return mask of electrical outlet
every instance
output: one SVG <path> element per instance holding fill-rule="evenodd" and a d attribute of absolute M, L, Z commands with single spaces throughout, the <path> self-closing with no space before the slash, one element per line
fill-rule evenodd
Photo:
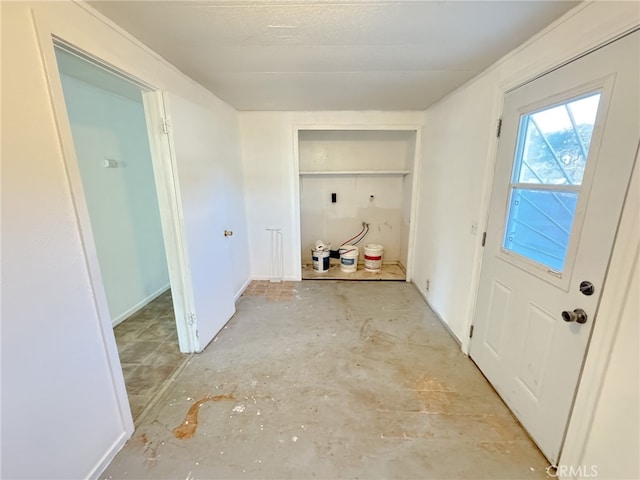
<path fill-rule="evenodd" d="M 430 289 L 430 280 L 427 279 L 426 282 L 426 291 L 429 291 Z"/>
<path fill-rule="evenodd" d="M 470 232 L 473 235 L 477 235 L 478 229 L 478 223 L 479 222 L 476 221 L 472 222 Z"/>

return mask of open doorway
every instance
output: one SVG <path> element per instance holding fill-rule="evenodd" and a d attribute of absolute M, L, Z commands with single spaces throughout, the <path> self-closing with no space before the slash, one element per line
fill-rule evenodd
<path fill-rule="evenodd" d="M 111 321 L 114 331 L 133 419 L 138 418 L 188 356 L 180 353 L 176 328 L 176 314 L 171 293 L 171 285 L 143 101 L 144 88 L 81 57 L 71 50 L 56 45 L 55 51 L 82 187 L 82 197 L 74 200 L 85 202 Z"/>

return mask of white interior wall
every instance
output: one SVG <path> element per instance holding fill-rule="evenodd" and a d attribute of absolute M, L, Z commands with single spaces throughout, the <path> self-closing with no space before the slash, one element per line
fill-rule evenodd
<path fill-rule="evenodd" d="M 307 177 L 302 176 L 300 183 L 300 192 L 302 264 L 311 264 L 311 249 L 317 239 L 332 243 L 332 249 L 336 249 L 345 242 L 358 234 L 362 229 L 362 222 L 369 223 L 369 232 L 359 246 L 359 263 L 364 263 L 364 244 L 373 243 L 382 245 L 384 249 L 384 262 L 396 262 L 400 261 L 402 219 L 403 183 L 402 177 L 367 177 L 363 176 Z M 334 191 L 337 195 L 337 203 L 331 203 L 331 195 Z M 374 201 L 369 200 L 370 195 L 374 195 Z"/>
<path fill-rule="evenodd" d="M 1 477 L 6 478 L 84 478 L 97 476 L 133 431 L 112 328 L 108 318 L 100 318 L 87 267 L 88 261 L 82 242 L 52 107 L 52 102 L 38 41 L 38 33 L 48 35 L 52 33 L 160 89 L 169 90 L 211 110 L 231 130 L 237 133 L 238 121 L 235 110 L 191 80 L 115 26 L 81 5 L 71 2 L 1 2 L 2 172 L 2 265 L 1 382 L 2 402 Z M 243 285 L 249 276 L 245 242 L 246 236 L 238 139 L 237 135 L 225 137 L 235 170 L 235 181 L 229 193 L 233 196 L 234 257 L 239 259 L 232 272 L 234 285 Z M 47 55 L 53 57 L 52 45 Z M 36 16 L 37 32 L 32 14 Z"/>
<path fill-rule="evenodd" d="M 415 132 L 410 132 L 399 130 L 299 130 L 299 171 L 366 171 L 407 170 L 411 168 L 414 158 L 414 143 Z"/>
<path fill-rule="evenodd" d="M 421 128 L 424 113 L 418 112 L 240 112 L 243 164 L 245 179 L 247 222 L 249 230 L 252 278 L 269 278 L 269 233 L 266 228 L 281 228 L 283 233 L 284 279 L 295 280 L 300 278 L 300 247 L 305 248 L 300 242 L 299 212 L 296 206 L 299 202 L 299 179 L 294 150 L 297 142 L 296 129 L 330 128 L 334 129 L 349 128 L 369 129 L 374 128 L 383 129 L 387 127 L 412 129 Z"/>
<path fill-rule="evenodd" d="M 346 175 L 300 175 L 300 207 L 302 264 L 311 264 L 311 246 L 319 239 L 331 243 L 333 250 L 360 232 L 362 221 L 369 224 L 369 232 L 361 244 L 359 262 L 364 263 L 363 246 L 369 243 L 381 244 L 384 248 L 384 263 L 400 262 L 406 266 L 406 258 L 400 255 L 408 249 L 402 244 L 409 239 L 403 232 L 405 211 L 411 209 L 403 204 L 412 198 L 403 191 L 407 185 L 402 175 Z M 308 130 L 299 132 L 299 168 L 301 172 L 313 171 L 318 172 L 408 171 L 412 169 L 414 160 L 415 132 L 380 130 L 365 131 L 359 130 Z M 338 195 L 336 203 L 331 202 L 331 193 Z"/>
<path fill-rule="evenodd" d="M 111 92 L 61 73 L 66 106 L 72 131 L 76 156 L 81 174 L 101 271 L 112 323 L 117 324 L 145 305 L 170 286 L 151 156 L 148 143 L 144 109 L 139 91 L 138 101 Z M 118 162 L 115 168 L 105 168 L 105 158 Z M 111 82 L 125 82 L 114 77 Z"/>
<path fill-rule="evenodd" d="M 416 245 L 421 246 L 415 251 L 413 280 L 433 308 L 459 339 L 465 338 L 465 330 L 473 298 L 466 294 L 461 298 L 459 292 L 471 292 L 475 290 L 473 265 L 478 260 L 482 229 L 475 236 L 471 230 L 473 223 L 483 224 L 482 202 L 488 168 L 486 157 L 496 118 L 492 95 L 496 87 L 490 82 L 494 79 L 484 76 L 427 111 L 423 133 L 423 159 L 420 171 L 420 191 L 418 201 L 418 216 L 416 224 Z M 429 291 L 425 288 L 429 280 Z"/>
<path fill-rule="evenodd" d="M 595 2 L 582 4 L 483 73 L 426 111 L 423 144 L 418 211 L 416 249 L 413 266 L 415 283 L 430 304 L 462 344 L 463 351 L 468 347 L 468 330 L 472 319 L 482 254 L 481 235 L 486 220 L 496 150 L 495 125 L 501 111 L 504 92 L 539 74 L 640 25 L 640 12 L 635 4 L 628 2 Z M 592 459 L 607 459 L 608 466 L 616 458 L 637 459 L 637 442 L 613 442 L 613 430 L 603 428 L 607 419 L 615 419 L 620 426 L 623 422 L 618 414 L 621 403 L 611 396 L 633 374 L 623 361 L 613 362 L 606 373 L 605 385 L 611 385 L 612 392 L 601 397 L 589 406 L 577 409 L 582 396 L 589 397 L 593 393 L 590 380 L 599 379 L 598 365 L 607 361 L 609 353 L 590 349 L 574 413 L 570 421 L 570 431 L 585 423 L 589 424 L 595 407 L 602 421 L 597 428 L 581 435 L 568 437 L 560 462 L 576 466 L 587 457 L 576 454 L 576 444 L 585 442 L 591 446 L 587 450 Z M 614 295 L 616 281 L 623 273 L 620 268 L 611 264 L 601 303 L 606 304 Z M 637 340 L 624 339 L 621 335 L 625 328 L 632 329 L 626 320 L 615 338 L 626 346 L 622 348 L 626 353 L 637 347 Z M 637 406 L 640 401 L 639 391 L 625 388 L 625 404 Z M 625 318 L 638 318 L 637 305 L 627 298 L 624 305 Z M 622 245 L 625 258 L 636 258 L 637 236 L 631 247 Z M 637 470 L 625 472 L 627 478 L 637 478 Z M 477 235 L 471 230 L 476 221 L 479 225 Z M 600 341 L 595 328 L 592 343 Z M 600 477 L 613 478 L 601 470 Z M 428 279 L 430 284 L 429 292 L 425 287 Z"/>

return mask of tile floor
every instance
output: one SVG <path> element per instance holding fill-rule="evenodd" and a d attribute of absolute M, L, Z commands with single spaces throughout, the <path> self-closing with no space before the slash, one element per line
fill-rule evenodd
<path fill-rule="evenodd" d="M 194 356 L 142 419 L 133 435 L 100 478 L 109 479 L 209 479 L 213 478 L 272 479 L 367 479 L 371 478 L 422 479 L 547 479 L 545 459 L 470 359 L 462 354 L 459 347 L 426 304 L 413 285 L 403 282 L 306 281 L 282 284 L 279 293 L 268 295 L 270 285 L 257 283 L 237 302 L 237 313 L 203 352 Z"/>
<path fill-rule="evenodd" d="M 189 356 L 179 352 L 174 313 L 170 289 L 142 309 L 114 328 L 115 335 L 133 417 L 135 422 L 145 408 L 159 392 L 165 383 Z"/>
<path fill-rule="evenodd" d="M 260 296 L 265 297 L 268 302 L 287 302 L 291 300 L 293 296 L 295 282 L 280 282 L 260 281 L 252 281 L 249 286 L 245 290 L 243 295 L 248 296 Z"/>

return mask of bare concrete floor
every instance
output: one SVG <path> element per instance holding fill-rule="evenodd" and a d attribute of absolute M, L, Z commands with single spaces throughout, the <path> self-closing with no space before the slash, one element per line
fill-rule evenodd
<path fill-rule="evenodd" d="M 291 301 L 270 301 L 264 296 L 241 296 L 235 316 L 203 353 L 195 355 L 160 399 L 143 418 L 133 436 L 100 478 L 113 479 L 311 478 L 332 479 L 405 478 L 409 479 L 546 478 L 546 461 L 474 365 L 466 358 L 411 284 L 396 282 L 307 281 L 295 284 Z"/>

